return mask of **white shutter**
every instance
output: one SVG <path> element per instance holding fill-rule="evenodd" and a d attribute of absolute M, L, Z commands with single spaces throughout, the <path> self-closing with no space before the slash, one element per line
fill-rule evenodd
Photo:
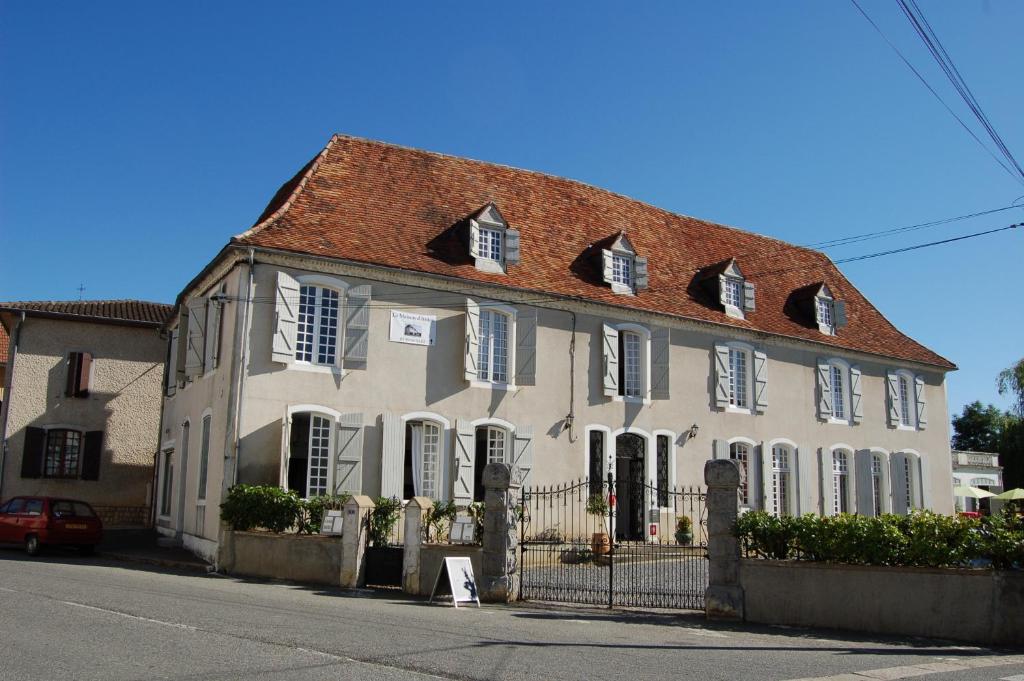
<path fill-rule="evenodd" d="M 290 440 L 291 418 L 286 409 L 282 421 L 280 450 L 281 454 L 279 486 L 288 490 L 289 463 L 290 457 Z"/>
<path fill-rule="evenodd" d="M 720 304 L 724 306 L 728 305 L 726 291 L 726 283 L 727 277 L 723 274 L 718 275 L 719 285 L 719 300 Z"/>
<path fill-rule="evenodd" d="M 512 229 L 506 229 L 504 233 L 505 251 L 505 265 L 517 265 L 520 261 L 520 231 Z"/>
<path fill-rule="evenodd" d="M 833 481 L 833 457 L 832 452 L 825 448 L 819 448 L 819 468 L 820 472 L 819 481 L 821 493 L 822 511 L 822 516 L 830 516 L 834 515 L 835 500 L 835 491 Z"/>
<path fill-rule="evenodd" d="M 601 249 L 602 263 L 602 278 L 605 283 L 611 284 L 613 280 L 613 252 L 607 249 Z"/>
<path fill-rule="evenodd" d="M 768 405 L 767 400 L 767 360 L 766 353 L 762 351 L 756 351 L 753 353 L 754 399 L 755 409 L 757 413 L 764 413 Z"/>
<path fill-rule="evenodd" d="M 760 448 L 760 457 L 759 480 L 761 484 L 761 509 L 771 512 L 774 502 L 774 495 L 772 489 L 772 482 L 773 472 L 771 447 L 764 441 Z"/>
<path fill-rule="evenodd" d="M 648 261 L 647 257 L 636 256 L 634 259 L 634 268 L 635 272 L 634 283 L 636 289 L 639 290 L 648 288 L 649 284 L 648 267 Z"/>
<path fill-rule="evenodd" d="M 371 285 L 362 285 L 349 288 L 346 294 L 345 308 L 346 316 L 344 335 L 344 367 L 354 369 L 365 369 L 367 365 L 369 323 L 371 295 Z"/>
<path fill-rule="evenodd" d="M 745 312 L 754 312 L 756 308 L 755 298 L 756 294 L 756 289 L 753 283 L 748 281 L 744 281 L 744 295 L 743 304 Z"/>
<path fill-rule="evenodd" d="M 477 380 L 478 376 L 479 340 L 480 316 L 480 308 L 478 303 L 471 299 L 467 299 L 466 304 L 465 329 L 466 338 L 465 343 L 464 376 L 467 381 Z"/>
<path fill-rule="evenodd" d="M 845 301 L 834 301 L 834 317 L 835 315 L 834 326 L 838 329 L 847 326 L 848 322 Z"/>
<path fill-rule="evenodd" d="M 663 327 L 656 327 L 651 330 L 651 389 L 650 393 L 651 399 L 666 400 L 670 398 L 670 362 L 671 330 Z"/>
<path fill-rule="evenodd" d="M 832 414 L 831 372 L 829 363 L 825 360 L 819 359 L 817 363 L 818 414 L 819 418 L 826 420 L 830 418 Z"/>
<path fill-rule="evenodd" d="M 906 455 L 902 453 L 895 453 L 890 456 L 890 476 L 892 497 L 892 512 L 899 515 L 906 515 L 909 511 L 907 506 L 906 491 L 907 480 L 905 463 Z"/>
<path fill-rule="evenodd" d="M 713 459 L 730 459 L 730 448 L 729 444 L 726 440 L 718 439 L 713 440 Z"/>
<path fill-rule="evenodd" d="M 211 299 L 208 303 L 207 308 L 207 320 L 206 327 L 207 341 L 205 345 L 204 366 L 204 370 L 207 372 L 214 370 L 217 366 L 219 362 L 220 330 L 223 307 L 223 303 Z"/>
<path fill-rule="evenodd" d="M 715 390 L 715 404 L 717 408 L 724 409 L 728 407 L 729 401 L 729 349 L 727 345 L 723 344 L 714 344 Z"/>
<path fill-rule="evenodd" d="M 334 487 L 334 493 L 360 494 L 362 490 L 363 426 L 363 415 L 359 413 L 342 414 L 339 420 L 338 437 L 338 454 Z"/>
<path fill-rule="evenodd" d="M 529 426 L 517 427 L 514 436 L 514 458 L 513 463 L 520 468 L 521 474 L 521 481 L 523 486 L 528 486 L 530 482 L 530 476 L 533 466 L 533 429 L 530 425 Z"/>
<path fill-rule="evenodd" d="M 873 455 L 871 451 L 862 449 L 855 452 L 854 457 L 854 470 L 856 497 L 856 513 L 865 516 L 874 516 L 874 496 L 873 473 Z"/>
<path fill-rule="evenodd" d="M 272 347 L 272 361 L 287 363 L 295 359 L 300 286 L 297 280 L 286 272 L 280 271 L 277 273 L 276 290 L 275 323 Z"/>
<path fill-rule="evenodd" d="M 924 379 L 920 376 L 914 376 L 914 382 L 918 428 L 922 430 L 926 428 L 927 422 L 927 406 L 924 392 L 925 386 Z"/>
<path fill-rule="evenodd" d="M 475 448 L 475 430 L 471 424 L 460 419 L 456 424 L 456 440 L 454 470 L 454 488 L 453 499 L 458 507 L 464 507 L 473 502 L 475 474 L 474 464 Z"/>
<path fill-rule="evenodd" d="M 618 329 L 606 323 L 603 326 L 603 391 L 605 396 L 612 397 L 619 394 L 619 348 Z"/>
<path fill-rule="evenodd" d="M 862 373 L 860 369 L 856 367 L 850 367 L 850 380 L 851 386 L 850 390 L 851 398 L 851 410 L 854 423 L 860 423 L 863 419 L 862 393 L 861 384 Z"/>
<path fill-rule="evenodd" d="M 386 412 L 381 415 L 382 429 L 381 489 L 381 496 L 388 498 L 393 498 L 403 499 L 404 493 L 404 430 L 402 420 L 395 414 Z"/>
<path fill-rule="evenodd" d="M 886 371 L 886 396 L 888 420 L 889 427 L 899 427 L 900 421 L 899 376 L 894 372 Z"/>
<path fill-rule="evenodd" d="M 190 378 L 201 375 L 203 371 L 205 348 L 206 306 L 207 298 L 196 298 L 189 301 L 187 305 L 188 309 L 187 347 L 185 370 L 186 376 Z"/>
<path fill-rule="evenodd" d="M 534 307 L 519 307 L 515 319 L 515 331 L 516 339 L 515 360 L 516 364 L 515 381 L 516 385 L 527 385 L 531 386 L 536 384 L 537 338 L 537 328 L 538 310 Z"/>
<path fill-rule="evenodd" d="M 919 508 L 930 509 L 932 501 L 928 480 L 929 469 L 927 460 L 923 454 L 917 457 L 917 484 L 915 487 L 915 494 Z"/>
<path fill-rule="evenodd" d="M 814 486 L 816 463 L 815 459 L 817 458 L 813 449 L 809 447 L 797 447 L 795 453 L 795 476 L 797 488 L 797 497 L 798 507 L 793 515 L 802 515 L 808 513 L 817 513 L 817 507 Z"/>
<path fill-rule="evenodd" d="M 472 218 L 469 223 L 469 255 L 474 258 L 479 258 L 479 223 Z"/>

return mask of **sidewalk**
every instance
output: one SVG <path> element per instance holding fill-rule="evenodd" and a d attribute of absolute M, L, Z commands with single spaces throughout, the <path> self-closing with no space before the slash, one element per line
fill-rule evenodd
<path fill-rule="evenodd" d="M 110 559 L 154 565 L 173 569 L 207 573 L 213 567 L 181 546 L 160 546 L 159 536 L 154 530 L 110 530 L 105 533 L 103 542 L 97 547 L 97 554 Z"/>

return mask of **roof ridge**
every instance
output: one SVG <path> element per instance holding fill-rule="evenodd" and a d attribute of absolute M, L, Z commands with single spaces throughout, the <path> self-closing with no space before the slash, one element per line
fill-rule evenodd
<path fill-rule="evenodd" d="M 156 305 L 172 305 L 169 303 L 140 299 L 90 299 L 68 300 L 41 299 L 35 300 L 24 300 L 0 301 L 0 306 L 15 304 L 71 304 L 104 303 L 142 303 Z"/>

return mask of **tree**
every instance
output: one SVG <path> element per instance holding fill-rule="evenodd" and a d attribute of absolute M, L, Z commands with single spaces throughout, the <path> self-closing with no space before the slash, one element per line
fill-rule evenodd
<path fill-rule="evenodd" d="M 1003 469 L 1003 483 L 1004 489 L 1010 489 L 1018 487 L 1024 487 L 1024 418 L 1020 418 L 1007 414 L 999 445 L 999 462 Z"/>
<path fill-rule="evenodd" d="M 962 414 L 953 418 L 954 434 L 952 440 L 952 448 L 959 450 L 989 452 L 999 452 L 1001 440 L 1006 418 L 1003 412 L 993 405 L 983 406 L 980 401 L 975 401 L 964 406 Z"/>
<path fill-rule="evenodd" d="M 1015 398 L 1015 403 L 1012 409 L 1018 417 L 1024 418 L 1024 357 L 1015 364 L 1000 372 L 997 378 L 997 386 L 999 394 L 1003 395 L 1007 393 L 1012 393 Z"/>

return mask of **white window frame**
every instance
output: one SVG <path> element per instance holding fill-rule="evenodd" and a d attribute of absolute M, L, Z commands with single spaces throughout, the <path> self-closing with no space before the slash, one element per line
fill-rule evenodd
<path fill-rule="evenodd" d="M 918 431 L 917 406 L 917 398 L 915 390 L 915 375 L 907 369 L 899 369 L 894 372 L 897 380 L 897 393 L 895 397 L 898 401 L 900 418 L 897 424 L 897 430 Z M 904 402 L 904 385 L 906 389 L 906 399 Z"/>
<path fill-rule="evenodd" d="M 727 383 L 729 395 L 729 399 L 726 411 L 735 413 L 754 414 L 755 389 L 754 360 L 754 349 L 752 345 L 736 341 L 725 342 L 729 354 Z M 744 359 L 745 370 L 743 379 L 745 383 L 745 395 L 746 407 L 734 403 L 733 353 L 741 353 Z"/>
<path fill-rule="evenodd" d="M 478 223 L 477 242 L 477 259 L 493 262 L 503 266 L 504 260 L 504 228 L 488 221 L 482 221 Z"/>
<path fill-rule="evenodd" d="M 476 377 L 469 382 L 471 387 L 502 390 L 513 392 L 519 388 L 515 385 L 517 333 L 517 309 L 511 306 L 484 302 L 479 302 L 479 308 L 480 318 L 479 322 L 480 326 L 477 330 L 479 344 L 477 351 L 478 372 Z M 506 381 L 503 382 L 479 378 L 480 348 L 484 347 L 480 341 L 483 316 L 485 312 L 496 312 L 503 315 L 507 318 Z"/>
<path fill-rule="evenodd" d="M 328 445 L 327 488 L 327 495 L 332 494 L 334 490 L 336 471 L 338 463 L 338 432 L 341 416 L 340 412 L 325 406 L 316 404 L 297 404 L 286 407 L 286 415 L 289 438 L 282 438 L 280 477 L 280 487 L 285 490 L 290 489 L 288 485 L 288 461 L 290 457 L 290 433 L 293 416 L 300 413 L 309 413 L 311 421 L 309 437 L 312 437 L 312 416 L 318 416 L 326 418 L 332 423 Z M 309 498 L 309 474 L 310 458 L 307 449 L 306 478 L 307 482 L 306 498 Z"/>
<path fill-rule="evenodd" d="M 734 309 L 742 317 L 744 306 L 744 279 L 740 277 L 729 275 L 724 275 L 722 281 L 724 288 L 723 297 L 725 300 L 725 307 Z"/>
<path fill-rule="evenodd" d="M 854 478 L 855 467 L 854 463 L 855 453 L 851 447 L 844 445 L 837 445 L 830 448 L 830 467 L 831 471 L 830 480 L 832 487 L 832 498 L 833 506 L 831 510 L 832 514 L 837 515 L 841 513 L 852 513 L 855 507 Z M 839 459 L 840 454 L 842 458 L 842 466 Z M 845 481 L 845 493 L 843 489 Z"/>
<path fill-rule="evenodd" d="M 920 452 L 911 449 L 894 450 L 893 455 L 899 454 L 903 455 L 906 468 L 906 474 L 907 488 L 900 490 L 892 489 L 892 495 L 900 494 L 907 496 L 907 509 L 908 515 L 915 510 L 921 510 L 926 508 L 924 490 L 924 482 L 921 478 L 923 457 Z M 893 481 L 889 480 L 891 486 Z"/>
<path fill-rule="evenodd" d="M 401 416 L 402 430 L 403 437 L 402 450 L 404 457 L 405 444 L 404 440 L 407 422 L 412 421 L 429 422 L 437 426 L 440 430 L 438 473 L 438 496 L 434 499 L 447 500 L 453 498 L 449 488 L 452 480 L 451 429 L 451 422 L 439 414 L 431 412 L 412 412 Z"/>
<path fill-rule="evenodd" d="M 836 315 L 835 300 L 831 296 L 820 293 L 815 296 L 815 315 L 819 328 L 820 332 L 826 335 L 835 335 L 836 327 Z"/>
<path fill-rule="evenodd" d="M 296 311 L 296 348 L 291 360 L 288 364 L 288 368 L 317 373 L 323 373 L 344 374 L 343 365 L 345 342 L 345 324 L 347 312 L 349 284 L 338 278 L 315 274 L 295 276 L 299 289 L 300 300 L 296 304 L 296 310 L 299 309 L 302 287 L 309 286 L 331 289 L 338 293 L 338 325 L 335 341 L 335 353 L 334 362 L 330 364 L 322 364 L 315 361 L 319 340 L 316 329 L 314 329 L 313 361 L 301 360 L 297 358 L 299 339 L 300 314 Z M 318 324 L 320 317 L 320 307 L 318 303 L 314 318 Z"/>
<path fill-rule="evenodd" d="M 630 291 L 634 290 L 635 269 L 634 256 L 622 251 L 612 251 L 612 284 L 627 287 Z"/>
<path fill-rule="evenodd" d="M 745 474 L 746 490 L 746 501 L 740 496 L 740 503 L 743 508 L 752 509 L 757 508 L 756 501 L 759 495 L 759 490 L 755 473 L 755 466 L 760 467 L 758 448 L 758 443 L 752 439 L 744 437 L 735 437 L 727 440 L 729 451 L 729 458 L 732 459 L 732 446 L 741 444 L 747 448 L 747 460 L 745 466 L 741 465 L 741 490 Z"/>
<path fill-rule="evenodd" d="M 852 393 L 851 366 L 847 361 L 837 358 L 831 358 L 827 360 L 829 368 L 830 388 L 832 403 L 832 409 L 827 422 L 834 424 L 850 425 L 854 423 L 852 409 Z M 839 396 L 844 416 L 840 417 L 836 416 L 837 395 Z M 835 380 L 837 371 L 841 377 L 840 389 L 838 395 L 836 389 Z"/>
<path fill-rule="evenodd" d="M 770 471 L 765 471 L 766 475 L 772 475 L 772 508 L 767 510 L 778 517 L 794 515 L 793 509 L 797 507 L 795 496 L 798 492 L 795 482 L 796 477 L 795 472 L 799 463 L 797 459 L 797 447 L 786 440 L 776 440 L 769 443 L 772 467 Z M 785 468 L 780 468 L 776 462 L 776 449 L 786 450 L 786 463 Z M 779 489 L 785 489 L 785 504 L 780 503 Z"/>
<path fill-rule="evenodd" d="M 618 331 L 618 335 L 621 341 L 623 333 L 634 333 L 640 337 L 640 360 L 641 388 L 639 396 L 628 396 L 624 395 L 625 387 L 625 380 L 619 381 L 619 393 L 611 398 L 615 401 L 650 404 L 651 372 L 651 332 L 647 327 L 632 323 L 620 323 L 612 325 Z M 625 377 L 625 353 L 621 351 L 619 359 L 620 366 L 624 366 L 623 377 Z M 625 350 L 625 342 L 620 342 L 620 346 Z"/>

